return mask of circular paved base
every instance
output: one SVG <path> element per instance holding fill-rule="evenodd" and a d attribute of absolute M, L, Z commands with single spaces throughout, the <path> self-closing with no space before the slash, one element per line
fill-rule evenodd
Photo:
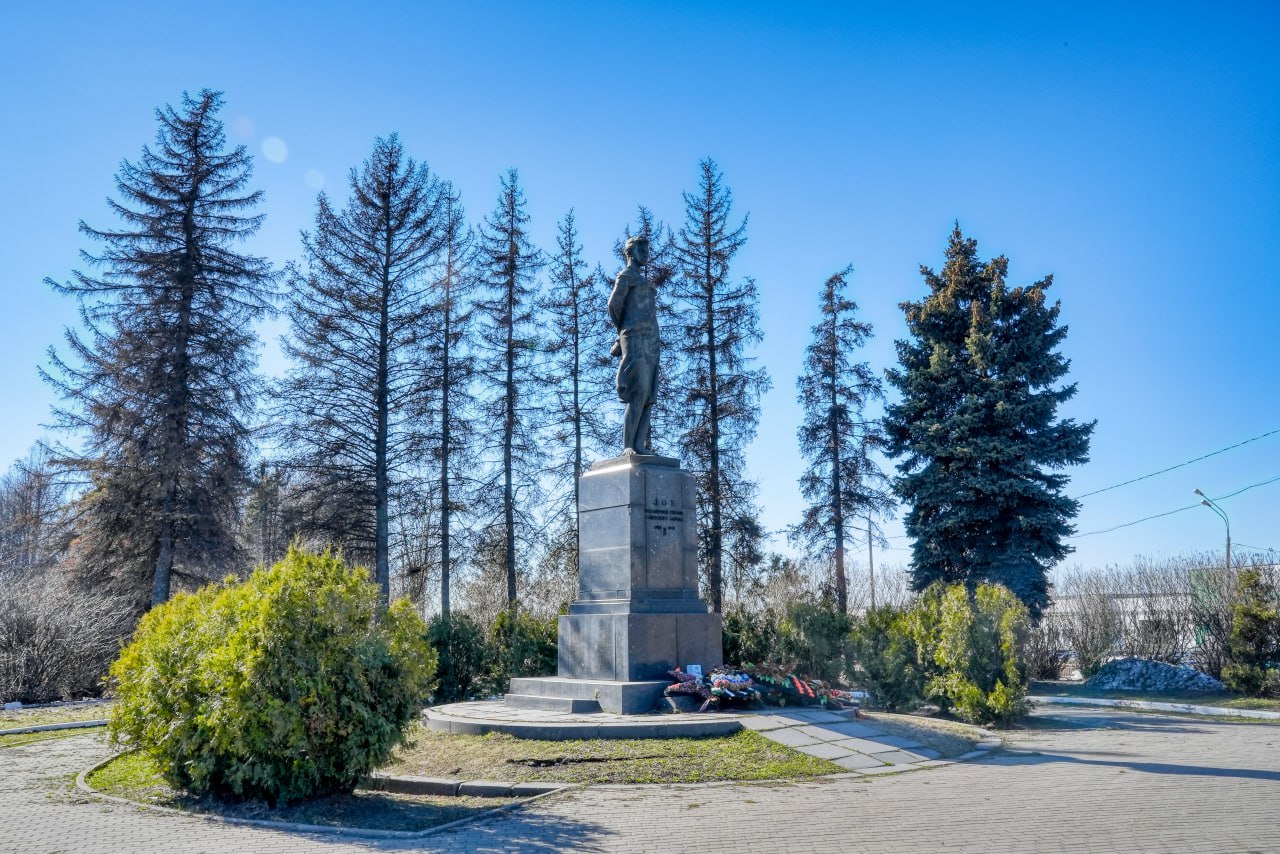
<path fill-rule="evenodd" d="M 542 710 L 510 708 L 502 700 L 448 704 L 428 709 L 422 713 L 428 727 L 436 731 L 475 735 L 493 732 L 501 732 L 524 738 L 544 740 L 702 737 L 731 734 L 743 728 L 744 715 L 727 713 L 617 715 L 606 713 L 575 714 Z"/>

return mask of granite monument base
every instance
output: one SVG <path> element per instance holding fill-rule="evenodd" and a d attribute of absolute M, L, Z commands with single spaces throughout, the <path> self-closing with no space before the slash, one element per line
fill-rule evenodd
<path fill-rule="evenodd" d="M 506 701 L 512 706 L 570 711 L 587 708 L 594 699 L 605 712 L 628 713 L 652 710 L 668 682 L 667 672 L 677 666 L 700 665 L 707 671 L 723 663 L 721 617 L 710 612 L 698 593 L 697 538 L 694 479 L 674 459 L 628 452 L 618 458 L 598 462 L 579 481 L 579 592 L 568 613 L 559 618 L 558 677 L 514 680 Z"/>
<path fill-rule="evenodd" d="M 677 666 L 699 665 L 708 670 L 722 663 L 722 629 L 720 616 L 704 613 L 573 613 L 559 618 L 558 674 L 563 677 L 628 682 L 663 679 L 669 684 L 668 672 Z"/>
<path fill-rule="evenodd" d="M 627 682 L 554 677 L 512 678 L 509 692 L 505 696 L 506 705 L 521 708 L 584 714 L 604 711 L 615 714 L 643 714 L 654 710 L 671 680 L 660 680 Z"/>

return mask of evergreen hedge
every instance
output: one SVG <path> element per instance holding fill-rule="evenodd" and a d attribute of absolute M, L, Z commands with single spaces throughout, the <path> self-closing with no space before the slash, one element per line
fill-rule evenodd
<path fill-rule="evenodd" d="M 158 761 L 169 783 L 197 794 L 232 800 L 261 799 L 273 804 L 352 790 L 360 779 L 388 759 L 430 691 L 437 658 L 425 639 L 427 628 L 405 600 L 384 608 L 365 568 L 348 568 L 338 556 L 307 553 L 294 546 L 277 566 L 256 571 L 244 582 L 227 581 L 169 601 L 148 613 L 110 672 L 116 695 L 109 728 L 114 743 L 144 749 Z"/>

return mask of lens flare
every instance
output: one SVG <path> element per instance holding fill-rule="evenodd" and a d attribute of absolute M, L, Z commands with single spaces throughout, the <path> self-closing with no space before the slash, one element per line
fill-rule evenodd
<path fill-rule="evenodd" d="M 312 169 L 307 171 L 304 176 L 304 180 L 307 186 L 313 189 L 318 190 L 323 189 L 325 182 L 325 177 L 320 171 Z"/>
<path fill-rule="evenodd" d="M 265 139 L 262 144 L 262 151 L 266 159 L 274 163 L 280 163 L 284 162 L 288 154 L 287 144 L 281 139 L 273 136 Z"/>

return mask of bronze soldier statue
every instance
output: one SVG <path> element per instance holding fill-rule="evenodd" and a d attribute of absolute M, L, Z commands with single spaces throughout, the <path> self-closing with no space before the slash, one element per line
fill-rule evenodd
<path fill-rule="evenodd" d="M 624 449 L 640 454 L 651 454 L 650 439 L 650 415 L 658 384 L 660 343 L 656 304 L 656 289 L 643 270 L 649 259 L 649 240 L 638 236 L 627 239 L 624 249 L 626 266 L 618 273 L 608 303 L 610 315 L 618 331 L 618 338 L 610 353 L 621 356 L 616 383 L 619 398 L 627 404 L 624 419 Z"/>

